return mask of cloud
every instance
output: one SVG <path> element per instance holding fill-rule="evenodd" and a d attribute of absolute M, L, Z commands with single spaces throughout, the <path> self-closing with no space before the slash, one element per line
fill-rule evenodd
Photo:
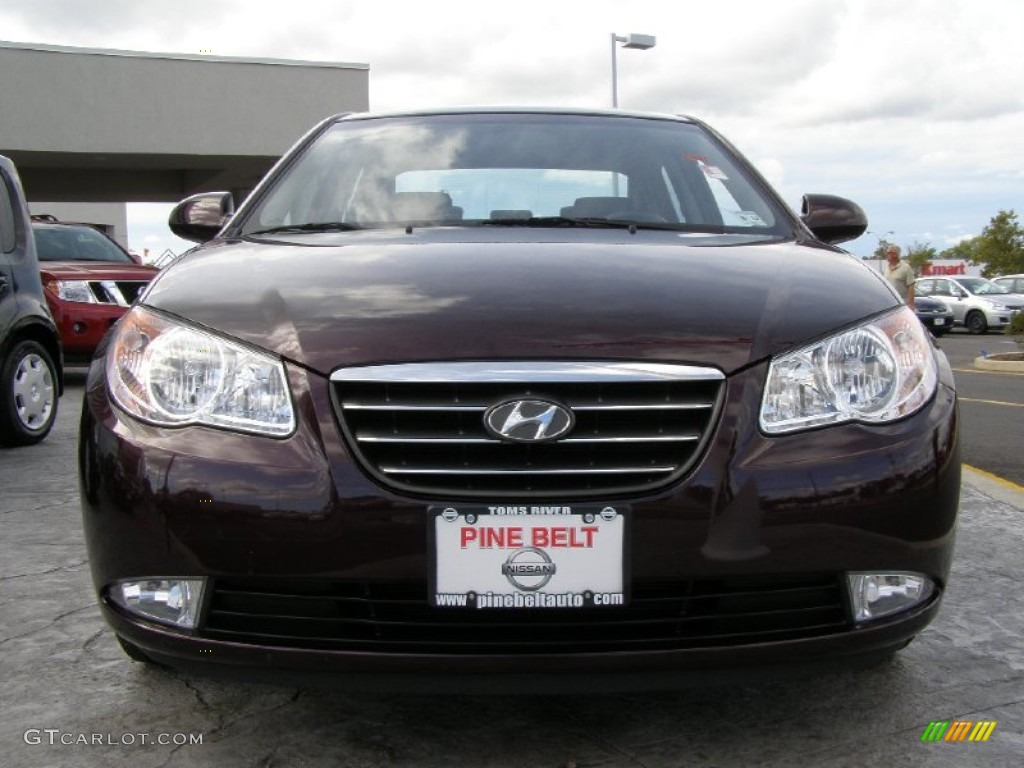
<path fill-rule="evenodd" d="M 0 7 L 0 36 L 7 40 L 100 48 L 365 63 L 370 65 L 370 104 L 375 110 L 465 104 L 524 104 L 589 107 L 610 106 L 611 33 L 655 33 L 657 46 L 647 51 L 617 49 L 620 103 L 624 108 L 692 114 L 706 119 L 755 159 L 791 205 L 807 190 L 853 196 L 897 234 L 939 232 L 951 220 L 963 223 L 961 233 L 978 232 L 999 209 L 1017 207 L 1024 194 L 1024 88 L 1024 58 L 1019 55 L 1019 30 L 1024 28 L 1024 4 L 1014 0 L 734 0 L 716 3 L 598 0 L 581 4 L 526 0 L 507 7 L 457 0 L 429 4 L 390 0 L 299 0 L 273 7 L 235 0 L 162 3 L 133 0 L 39 0 Z"/>
<path fill-rule="evenodd" d="M 795 115 L 798 122 L 859 122 L 897 118 L 936 121 L 978 121 L 1004 115 L 1019 114 L 1024 106 L 1024 97 L 1019 86 L 1024 70 L 1020 57 L 1007 54 L 1018 44 L 1018 31 L 1024 19 L 1024 7 L 1016 3 L 910 0 L 899 3 L 869 2 L 849 3 L 834 51 L 823 65 L 798 82 L 799 87 L 815 93 L 819 98 L 805 102 Z"/>

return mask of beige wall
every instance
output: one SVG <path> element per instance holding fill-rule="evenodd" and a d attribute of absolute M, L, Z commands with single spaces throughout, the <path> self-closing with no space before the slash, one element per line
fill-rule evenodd
<path fill-rule="evenodd" d="M 214 189 L 247 190 L 308 128 L 333 113 L 368 109 L 369 66 L 360 64 L 250 59 L 179 54 L 158 54 L 0 42 L 0 152 L 14 159 L 30 199 L 62 201 L 175 201 L 193 192 Z"/>

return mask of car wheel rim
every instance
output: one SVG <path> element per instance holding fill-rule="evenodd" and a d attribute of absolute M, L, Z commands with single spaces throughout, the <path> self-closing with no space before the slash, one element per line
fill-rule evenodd
<path fill-rule="evenodd" d="M 55 393 L 53 378 L 50 370 L 43 358 L 36 354 L 29 354 L 20 360 L 16 369 L 13 384 L 13 392 L 15 408 L 18 418 L 24 428 L 30 431 L 38 431 L 46 427 L 53 410 Z"/>

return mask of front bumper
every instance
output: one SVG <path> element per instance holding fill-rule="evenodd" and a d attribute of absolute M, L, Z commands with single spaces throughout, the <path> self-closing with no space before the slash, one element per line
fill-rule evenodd
<path fill-rule="evenodd" d="M 991 309 L 985 309 L 984 313 L 988 327 L 992 329 L 1001 329 L 1006 327 L 1020 310 L 1009 309 L 999 311 Z"/>
<path fill-rule="evenodd" d="M 949 331 L 955 326 L 955 319 L 953 314 L 950 312 L 946 314 L 932 314 L 918 313 L 919 320 L 934 334 L 938 335 Z"/>
<path fill-rule="evenodd" d="M 630 581 L 636 593 L 667 590 L 680 607 L 676 626 L 653 639 L 629 634 L 595 645 L 572 615 L 560 616 L 565 637 L 530 647 L 533 616 L 502 615 L 516 644 L 497 642 L 470 626 L 464 639 L 427 602 L 430 563 L 427 508 L 438 500 L 405 497 L 379 488 L 353 461 L 336 422 L 327 381 L 294 367 L 288 370 L 300 425 L 295 435 L 279 441 L 202 428 L 162 429 L 135 422 L 110 404 L 99 363 L 91 369 L 83 413 L 80 457 L 84 524 L 94 582 L 105 616 L 117 633 L 155 659 L 178 665 L 314 677 L 329 672 L 351 685 L 420 680 L 432 690 L 497 684 L 543 690 L 548 681 L 566 678 L 585 688 L 599 671 L 600 688 L 678 684 L 717 670 L 872 658 L 903 646 L 936 615 L 950 566 L 959 493 L 958 422 L 951 375 L 943 357 L 937 394 L 921 412 L 885 428 L 847 425 L 768 439 L 755 426 L 766 369 L 760 365 L 730 377 L 721 416 L 699 463 L 681 482 L 641 497 L 607 500 L 630 508 Z M 204 607 L 196 631 L 180 631 L 131 616 L 109 601 L 106 587 L 120 579 L 152 576 L 205 577 L 212 583 L 327 584 L 350 591 L 397 584 L 423 591 L 398 642 L 388 634 L 396 628 L 370 608 L 357 637 L 242 633 L 234 638 L 209 626 L 210 605 Z M 842 585 L 846 571 L 892 571 L 927 573 L 938 585 L 932 599 L 910 611 L 858 626 L 848 620 L 848 599 L 839 585 L 830 602 L 830 617 L 780 627 L 756 622 L 734 633 L 694 631 L 692 594 L 707 584 L 760 584 L 795 579 Z M 437 625 L 445 626 L 445 641 L 436 641 Z"/>
<path fill-rule="evenodd" d="M 937 615 L 941 599 L 938 594 L 926 604 L 890 621 L 885 621 L 851 632 L 801 641 L 686 650 L 592 654 L 575 653 L 538 655 L 507 654 L 489 656 L 404 654 L 398 655 L 262 646 L 216 641 L 183 635 L 164 627 L 127 617 L 104 600 L 102 613 L 113 630 L 157 663 L 201 675 L 318 688 L 397 693 L 465 694 L 526 693 L 530 694 L 599 693 L 634 690 L 665 690 L 727 683 L 746 684 L 756 680 L 789 679 L 794 675 L 847 670 L 872 666 L 902 648 Z"/>
<path fill-rule="evenodd" d="M 58 330 L 65 357 L 73 361 L 88 361 L 99 346 L 102 340 L 111 327 L 127 312 L 128 308 L 112 304 L 94 304 L 51 300 L 50 304 Z"/>

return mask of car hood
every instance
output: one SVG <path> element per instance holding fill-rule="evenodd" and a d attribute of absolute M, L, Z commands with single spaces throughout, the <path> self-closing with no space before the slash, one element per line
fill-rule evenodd
<path fill-rule="evenodd" d="M 287 242 L 214 243 L 195 250 L 162 273 L 151 286 L 144 303 L 269 350 L 324 374 L 342 366 L 405 361 L 472 359 L 639 359 L 715 366 L 727 373 L 899 304 L 880 276 L 847 254 L 808 244 L 737 242 L 728 238 L 688 238 L 677 233 L 584 231 L 533 236 L 532 230 L 456 235 L 421 230 L 408 234 L 347 233 L 343 236 L 294 236 Z"/>
<path fill-rule="evenodd" d="M 1011 309 L 1020 309 L 1024 308 L 1024 295 L 1016 294 L 973 294 L 977 298 L 982 299 L 1003 305 Z"/>
<path fill-rule="evenodd" d="M 47 261 L 39 263 L 41 274 L 52 279 L 83 280 L 141 280 L 148 281 L 160 271 L 154 267 L 110 262 L 62 261 Z"/>

